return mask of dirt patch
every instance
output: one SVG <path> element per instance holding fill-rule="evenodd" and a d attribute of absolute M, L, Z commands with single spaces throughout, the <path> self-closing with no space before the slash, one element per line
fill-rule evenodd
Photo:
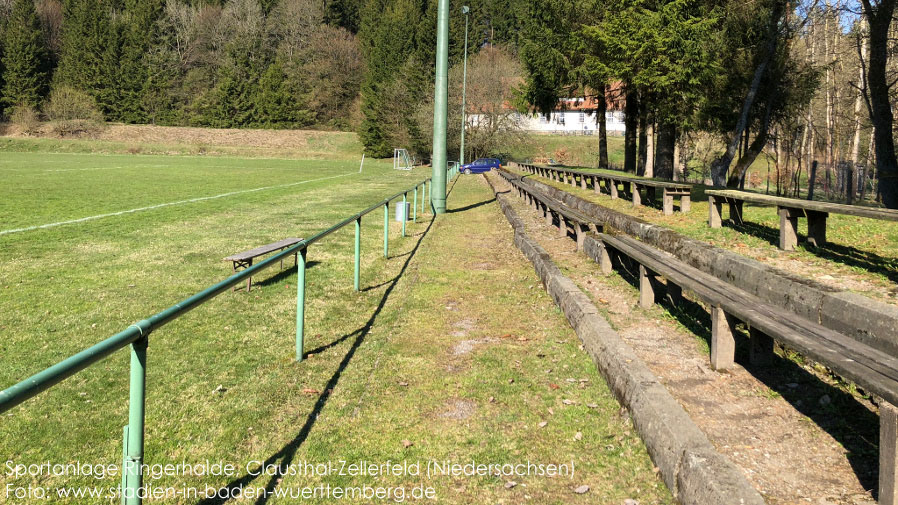
<path fill-rule="evenodd" d="M 454 345 L 451 351 L 452 355 L 457 356 L 461 355 L 468 354 L 473 351 L 476 346 L 489 343 L 496 341 L 493 339 L 487 338 L 485 339 L 474 339 L 464 340 Z"/>
<path fill-rule="evenodd" d="M 708 354 L 710 319 L 700 305 L 693 304 L 689 309 L 657 306 L 645 311 L 636 306 L 638 292 L 633 284 L 634 278 L 616 273 L 606 277 L 601 275 L 597 266 L 583 254 L 577 253 L 573 239 L 557 237 L 557 228 L 549 228 L 535 212 L 516 197 L 510 200 L 526 226 L 528 234 L 543 246 L 562 270 L 587 293 L 604 316 L 682 405 L 719 451 L 741 468 L 749 480 L 771 505 L 807 503 L 854 505 L 875 503 L 869 491 L 877 486 L 878 416 L 870 403 L 846 392 L 823 370 L 806 363 L 780 358 L 771 367 L 761 368 L 737 366 L 727 374 L 710 370 Z M 743 338 L 737 349 L 737 362 L 746 363 L 747 343 Z M 499 176 L 490 176 L 499 189 L 509 188 Z"/>
<path fill-rule="evenodd" d="M 462 420 L 470 418 L 476 412 L 476 403 L 470 400 L 460 399 L 453 399 L 447 404 L 447 409 L 440 414 L 440 417 L 449 419 Z"/>

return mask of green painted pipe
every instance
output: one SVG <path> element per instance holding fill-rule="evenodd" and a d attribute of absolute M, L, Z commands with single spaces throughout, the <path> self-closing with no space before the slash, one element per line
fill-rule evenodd
<path fill-rule="evenodd" d="M 426 181 L 422 183 L 421 208 L 422 217 L 425 213 L 425 196 L 427 185 Z"/>
<path fill-rule="evenodd" d="M 126 485 L 123 489 L 123 497 L 122 504 L 127 505 L 140 505 L 141 501 L 142 474 L 141 467 L 143 462 L 144 444 L 146 360 L 148 343 L 148 336 L 144 336 L 131 344 L 129 408 L 129 423 L 127 429 L 127 442 L 123 464 L 123 472 Z"/>
<path fill-rule="evenodd" d="M 418 192 L 418 186 L 416 185 L 414 189 L 414 195 L 412 208 L 413 214 L 413 222 L 416 223 L 417 221 L 417 214 Z"/>
<path fill-rule="evenodd" d="M 361 237 L 361 216 L 356 220 L 355 231 L 354 270 L 354 288 L 357 293 L 360 289 L 360 259 Z"/>
<path fill-rule="evenodd" d="M 404 237 L 406 236 L 406 227 L 408 207 L 407 204 L 407 193 L 404 192 L 402 202 L 402 229 L 401 236 Z"/>
<path fill-rule="evenodd" d="M 305 301 L 305 286 L 307 249 L 303 248 L 299 253 L 297 259 L 297 305 L 296 328 L 296 361 L 300 363 L 303 359 L 304 341 L 304 323 Z"/>
<path fill-rule="evenodd" d="M 384 258 L 388 258 L 388 254 L 389 222 L 389 203 L 384 203 L 384 247 L 383 245 L 384 253 Z"/>

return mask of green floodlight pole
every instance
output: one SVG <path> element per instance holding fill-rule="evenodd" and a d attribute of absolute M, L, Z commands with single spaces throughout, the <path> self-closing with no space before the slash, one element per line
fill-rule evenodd
<path fill-rule="evenodd" d="M 466 78 L 467 62 L 468 40 L 468 15 L 470 10 L 468 6 L 462 6 L 462 12 L 465 16 L 465 33 L 463 65 L 463 78 L 462 101 L 462 120 L 460 140 L 460 157 L 459 166 L 464 165 L 465 161 L 465 141 L 466 119 Z"/>
<path fill-rule="evenodd" d="M 449 0 L 439 0 L 438 8 L 435 87 L 434 104 L 434 128 L 432 162 L 432 205 L 435 214 L 442 214 L 446 212 L 447 156 L 448 96 L 448 49 L 449 27 Z"/>

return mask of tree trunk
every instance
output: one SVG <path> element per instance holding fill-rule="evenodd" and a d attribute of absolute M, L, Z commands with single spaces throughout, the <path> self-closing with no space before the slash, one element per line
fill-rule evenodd
<path fill-rule="evenodd" d="M 656 149 L 655 140 L 655 132 L 656 130 L 654 122 L 651 118 L 647 118 L 646 145 L 647 143 L 646 155 L 645 177 L 655 177 L 655 153 Z"/>
<path fill-rule="evenodd" d="M 641 176 L 645 176 L 647 155 L 647 113 L 644 96 L 640 96 L 639 117 L 638 125 L 639 129 L 638 136 L 638 150 L 637 175 Z"/>
<path fill-rule="evenodd" d="M 769 102 L 765 111 L 765 115 L 758 134 L 748 147 L 742 157 L 739 158 L 735 167 L 727 181 L 727 187 L 734 188 L 738 188 L 743 182 L 744 175 L 747 170 L 766 146 L 769 134 L 769 127 L 772 102 Z"/>
<path fill-rule="evenodd" d="M 597 127 L 599 139 L 599 168 L 607 169 L 609 165 L 608 158 L 607 137 L 606 114 L 607 114 L 606 89 L 606 85 L 600 85 L 597 100 L 597 106 L 596 113 Z"/>
<path fill-rule="evenodd" d="M 730 166 L 742 139 L 742 135 L 748 124 L 749 114 L 753 105 L 768 65 L 775 53 L 779 38 L 777 33 L 779 22 L 785 10 L 785 1 L 778 1 L 773 9 L 767 35 L 768 39 L 765 52 L 762 56 L 760 62 L 756 68 L 735 129 L 732 133 L 731 139 L 725 152 L 711 164 L 711 175 L 714 186 L 724 186 Z"/>
<path fill-rule="evenodd" d="M 624 170 L 630 173 L 636 173 L 637 157 L 637 137 L 638 119 L 639 111 L 637 94 L 634 87 L 628 86 L 626 91 L 625 106 L 625 147 Z"/>
<path fill-rule="evenodd" d="M 897 0 L 882 0 L 874 7 L 869 0 L 862 0 L 870 32 L 870 55 L 867 76 L 867 83 L 869 91 L 870 111 L 871 119 L 874 126 L 876 163 L 879 190 L 884 206 L 891 209 L 898 208 L 898 163 L 896 159 L 892 129 L 893 123 L 893 116 L 889 99 L 889 86 L 887 79 L 886 67 L 888 58 L 888 33 Z"/>
<path fill-rule="evenodd" d="M 658 127 L 657 153 L 655 163 L 655 177 L 672 180 L 674 172 L 674 164 L 676 137 L 676 129 L 674 125 L 665 123 L 660 123 Z"/>

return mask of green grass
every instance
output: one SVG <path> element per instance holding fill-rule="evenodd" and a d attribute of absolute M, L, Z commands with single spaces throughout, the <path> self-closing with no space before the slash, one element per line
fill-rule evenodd
<path fill-rule="evenodd" d="M 352 230 L 348 227 L 310 248 L 306 303 L 306 361 L 294 363 L 296 271 L 272 269 L 257 277 L 252 292 L 227 292 L 151 335 L 148 354 L 146 461 L 152 463 L 226 461 L 239 467 L 235 477 L 164 477 L 150 482 L 155 486 L 270 486 L 284 488 L 315 484 L 432 485 L 443 503 L 534 499 L 537 503 L 619 502 L 631 496 L 646 504 L 672 502 L 630 423 L 617 415 L 618 406 L 528 265 L 517 253 L 485 186 L 467 176 L 450 194 L 450 205 L 462 211 L 410 226 L 405 239 L 391 216 L 391 258 L 382 259 L 382 214 L 378 211 L 363 220 L 362 293 L 352 291 Z M 357 161 L 333 162 L 244 158 L 8 152 L 0 165 L 8 183 L 0 189 L 2 231 L 255 188 L 299 184 L 0 235 L 0 388 L 8 386 L 230 275 L 223 256 L 289 236 L 307 236 L 429 175 L 423 169 L 399 173 L 383 162 L 368 163 L 360 176 Z M 17 463 L 119 463 L 121 455 L 121 428 L 127 420 L 128 352 L 121 351 L 0 417 L 0 454 Z M 390 460 L 576 463 L 575 479 L 525 478 L 508 490 L 499 478 L 335 477 L 287 477 L 282 481 L 246 476 L 246 461 L 255 460 L 279 464 L 362 459 L 378 463 Z M 61 477 L 11 478 L 0 470 L 0 502 L 32 503 L 5 497 L 6 484 L 43 486 L 116 485 L 118 478 Z M 450 350 L 463 340 L 481 340 L 470 353 L 456 355 Z M 466 337 L 452 336 L 467 319 L 474 322 Z M 581 483 L 593 487 L 585 496 L 570 492 Z M 194 499 L 170 499 L 154 503 L 199 503 Z"/>

